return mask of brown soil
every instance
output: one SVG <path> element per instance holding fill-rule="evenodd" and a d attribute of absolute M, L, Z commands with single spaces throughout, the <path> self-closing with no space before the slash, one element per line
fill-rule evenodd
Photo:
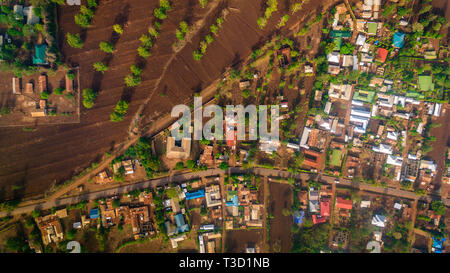
<path fill-rule="evenodd" d="M 293 198 L 291 185 L 283 183 L 273 182 L 270 185 L 270 202 L 269 213 L 275 217 L 270 220 L 270 248 L 271 252 L 280 252 L 285 253 L 289 252 L 292 246 L 291 235 L 292 216 L 283 216 L 283 209 L 286 209 L 290 211 L 292 204 Z"/>
<path fill-rule="evenodd" d="M 249 244 L 256 245 L 262 252 L 264 249 L 264 242 L 262 242 L 263 234 L 263 229 L 253 230 L 236 230 L 226 231 L 226 243 L 225 248 L 227 253 L 244 253 Z"/>

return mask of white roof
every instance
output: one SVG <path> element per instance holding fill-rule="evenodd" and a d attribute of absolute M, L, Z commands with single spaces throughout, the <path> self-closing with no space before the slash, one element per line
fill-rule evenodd
<path fill-rule="evenodd" d="M 353 66 L 353 56 L 351 55 L 344 55 L 343 58 L 343 62 L 342 66 L 346 67 Z"/>
<path fill-rule="evenodd" d="M 387 154 L 392 154 L 392 147 L 388 145 L 382 143 L 378 146 L 374 146 L 373 149 L 376 152 Z"/>
<path fill-rule="evenodd" d="M 332 103 L 329 101 L 328 101 L 325 106 L 324 111 L 325 113 L 329 114 L 329 113 L 331 109 Z"/>
<path fill-rule="evenodd" d="M 437 117 L 441 116 L 440 115 L 441 107 L 442 105 L 440 103 L 436 103 L 433 115 Z"/>
<path fill-rule="evenodd" d="M 400 210 L 402 207 L 402 205 L 398 203 L 395 203 L 394 206 L 395 209 Z"/>
<path fill-rule="evenodd" d="M 361 208 L 369 208 L 371 203 L 372 202 L 368 200 L 366 201 L 362 200 L 364 201 L 361 201 Z"/>
<path fill-rule="evenodd" d="M 392 165 L 401 167 L 402 165 L 403 158 L 398 156 L 390 155 L 388 155 L 387 158 L 386 163 Z"/>
<path fill-rule="evenodd" d="M 328 61 L 328 62 L 333 63 L 339 64 L 340 60 L 340 56 L 339 52 L 333 52 L 329 53 L 327 57 Z"/>
<path fill-rule="evenodd" d="M 304 148 L 309 149 L 309 145 L 308 147 L 307 142 L 308 141 L 309 135 L 311 131 L 311 128 L 305 127 L 303 131 L 302 136 L 300 142 L 300 146 Z"/>
<path fill-rule="evenodd" d="M 372 219 L 372 224 L 374 225 L 382 228 L 385 227 L 386 219 L 386 217 L 382 215 L 374 215 Z"/>
<path fill-rule="evenodd" d="M 367 37 L 363 34 L 359 34 L 357 37 L 356 44 L 357 45 L 363 46 L 365 42 L 366 38 Z"/>
<path fill-rule="evenodd" d="M 387 134 L 387 138 L 391 140 L 397 141 L 398 137 L 398 132 L 388 132 Z"/>
<path fill-rule="evenodd" d="M 436 164 L 432 161 L 422 160 L 420 164 L 420 169 L 428 169 L 433 172 L 436 172 L 436 168 L 437 168 Z"/>

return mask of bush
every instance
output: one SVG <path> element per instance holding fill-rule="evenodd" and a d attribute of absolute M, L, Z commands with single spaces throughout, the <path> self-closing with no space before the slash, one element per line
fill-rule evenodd
<path fill-rule="evenodd" d="M 184 163 L 182 162 L 177 162 L 175 168 L 175 170 L 179 170 L 184 169 Z"/>
<path fill-rule="evenodd" d="M 194 60 L 198 60 L 197 61 L 202 59 L 203 55 L 203 54 L 196 50 L 197 51 L 193 51 L 193 56 Z"/>
<path fill-rule="evenodd" d="M 147 57 L 151 56 L 150 50 L 142 46 L 141 45 L 138 49 L 138 52 L 139 56 L 140 56 L 144 58 L 149 58 Z"/>
<path fill-rule="evenodd" d="M 77 34 L 75 34 L 67 33 L 66 36 L 67 41 L 70 46 L 74 48 L 81 48 L 83 47 L 83 43 L 79 35 Z"/>
<path fill-rule="evenodd" d="M 94 69 L 97 71 L 102 73 L 102 74 L 109 69 L 108 66 L 101 62 L 95 62 L 93 65 Z"/>
<path fill-rule="evenodd" d="M 76 229 L 73 229 L 69 230 L 66 234 L 66 238 L 67 240 L 71 240 L 75 239 L 77 232 L 77 230 Z"/>
<path fill-rule="evenodd" d="M 114 32 L 116 32 L 118 34 L 123 34 L 123 29 L 119 24 L 115 24 L 114 26 L 113 24 L 113 28 Z"/>
<path fill-rule="evenodd" d="M 241 92 L 242 97 L 246 98 L 246 99 L 250 97 L 251 93 L 251 90 L 249 89 L 246 89 L 242 90 L 242 94 Z"/>
<path fill-rule="evenodd" d="M 140 84 L 141 80 L 140 77 L 136 76 L 132 74 L 130 74 L 126 76 L 124 80 L 126 85 L 126 86 L 130 87 L 134 87 Z"/>
<path fill-rule="evenodd" d="M 43 91 L 40 96 L 42 98 L 40 99 L 47 100 L 49 98 L 50 94 L 48 92 L 44 91 Z"/>
<path fill-rule="evenodd" d="M 106 53 L 112 53 L 114 51 L 114 47 L 111 43 L 107 42 L 100 42 L 99 46 L 101 50 L 105 52 Z"/>
<path fill-rule="evenodd" d="M 83 104 L 85 107 L 89 109 L 93 107 L 94 103 L 95 100 L 98 94 L 96 92 L 89 88 L 85 88 L 83 91 L 82 96 L 83 94 Z"/>
<path fill-rule="evenodd" d="M 209 1 L 205 0 L 199 0 L 199 2 L 202 8 L 205 8 L 207 6 L 207 2 Z"/>
<path fill-rule="evenodd" d="M 35 218 L 39 217 L 41 213 L 39 210 L 36 209 L 32 211 L 32 217 Z"/>
<path fill-rule="evenodd" d="M 64 89 L 60 87 L 56 88 L 53 90 L 53 92 L 56 96 L 57 95 L 62 95 L 62 94 L 64 91 Z"/>
<path fill-rule="evenodd" d="M 228 168 L 228 164 L 225 162 L 221 162 L 221 164 L 219 166 L 220 169 L 223 170 L 227 170 Z"/>

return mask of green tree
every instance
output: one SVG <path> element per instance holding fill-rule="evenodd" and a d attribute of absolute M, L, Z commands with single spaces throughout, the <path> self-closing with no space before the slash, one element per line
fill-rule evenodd
<path fill-rule="evenodd" d="M 120 200 L 118 199 L 114 199 L 112 203 L 113 208 L 119 208 L 120 206 Z"/>
<path fill-rule="evenodd" d="M 32 211 L 32 217 L 35 218 L 39 217 L 41 213 L 40 210 L 36 209 Z"/>
<path fill-rule="evenodd" d="M 221 162 L 219 166 L 220 169 L 223 170 L 227 170 L 228 168 L 228 164 L 225 162 Z"/>
<path fill-rule="evenodd" d="M 445 215 L 445 212 L 446 208 L 442 201 L 434 201 L 431 203 L 432 209 L 437 215 Z"/>
<path fill-rule="evenodd" d="M 47 91 L 43 91 L 40 96 L 42 98 L 40 99 L 47 100 L 48 99 L 50 95 Z"/>
<path fill-rule="evenodd" d="M 193 56 L 194 60 L 198 61 L 202 59 L 203 55 L 203 54 L 196 50 L 197 51 L 193 51 Z"/>
<path fill-rule="evenodd" d="M 111 43 L 107 42 L 100 42 L 99 44 L 99 48 L 106 53 L 112 53 L 114 51 L 114 47 Z"/>
<path fill-rule="evenodd" d="M 90 88 L 85 88 L 82 93 L 83 97 L 83 105 L 88 109 L 92 108 L 94 104 L 94 102 L 98 94 Z"/>
<path fill-rule="evenodd" d="M 123 29 L 119 24 L 115 24 L 114 26 L 113 24 L 113 30 L 118 34 L 123 34 Z"/>
<path fill-rule="evenodd" d="M 149 58 L 147 57 L 151 56 L 150 50 L 142 46 L 141 45 L 138 49 L 138 52 L 139 56 L 140 56 L 144 58 Z"/>
<path fill-rule="evenodd" d="M 70 229 L 66 234 L 66 238 L 67 240 L 71 240 L 75 239 L 77 232 L 77 230 L 75 229 Z"/>
<path fill-rule="evenodd" d="M 140 84 L 141 80 L 139 76 L 136 76 L 132 74 L 130 74 L 126 76 L 124 80 L 126 85 L 126 86 L 130 87 L 134 87 Z"/>
<path fill-rule="evenodd" d="M 55 95 L 62 95 L 62 94 L 64 91 L 64 89 L 60 87 L 58 87 L 54 89 L 53 92 Z"/>
<path fill-rule="evenodd" d="M 216 34 L 217 34 L 217 33 L 219 29 L 217 25 L 213 24 L 210 26 L 210 29 L 211 33 Z"/>
<path fill-rule="evenodd" d="M 77 34 L 75 34 L 67 33 L 66 36 L 67 41 L 70 46 L 74 48 L 81 48 L 83 47 L 83 43 L 79 35 Z"/>
<path fill-rule="evenodd" d="M 205 8 L 207 6 L 207 2 L 209 1 L 205 0 L 199 0 L 199 2 L 202 8 Z"/>
<path fill-rule="evenodd" d="M 93 65 L 94 69 L 97 71 L 102 73 L 103 74 L 110 68 L 105 64 L 101 62 L 95 62 Z"/>
<path fill-rule="evenodd" d="M 129 103 L 123 100 L 119 100 L 119 101 L 116 105 L 114 109 L 114 113 L 115 112 L 119 114 L 124 115 L 127 113 L 129 105 Z"/>

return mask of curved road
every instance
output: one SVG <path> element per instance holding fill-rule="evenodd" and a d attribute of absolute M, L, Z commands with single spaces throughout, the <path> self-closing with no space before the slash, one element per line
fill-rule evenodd
<path fill-rule="evenodd" d="M 126 185 L 118 185 L 117 187 L 93 192 L 86 193 L 75 196 L 52 200 L 45 201 L 41 203 L 20 207 L 11 212 L 3 211 L 0 212 L 0 217 L 4 217 L 10 215 L 18 215 L 24 213 L 28 213 L 36 209 L 50 209 L 53 207 L 64 206 L 78 203 L 82 201 L 93 200 L 126 193 L 139 189 L 153 188 L 171 183 L 181 183 L 186 181 L 203 177 L 223 175 L 227 174 L 250 173 L 257 175 L 278 178 L 292 178 L 304 180 L 315 180 L 324 183 L 331 184 L 335 183 L 335 177 L 312 173 L 301 173 L 294 175 L 286 171 L 273 169 L 259 168 L 244 169 L 239 167 L 232 167 L 225 171 L 218 169 L 211 169 L 204 171 L 174 175 Z M 341 178 L 339 182 L 339 186 L 352 187 L 360 190 L 395 196 L 408 199 L 429 201 L 434 200 L 440 200 L 440 197 L 435 195 L 421 196 L 417 196 L 414 192 L 391 188 L 375 187 L 367 184 L 354 182 L 348 179 Z M 446 206 L 450 206 L 449 198 L 442 200 Z"/>

